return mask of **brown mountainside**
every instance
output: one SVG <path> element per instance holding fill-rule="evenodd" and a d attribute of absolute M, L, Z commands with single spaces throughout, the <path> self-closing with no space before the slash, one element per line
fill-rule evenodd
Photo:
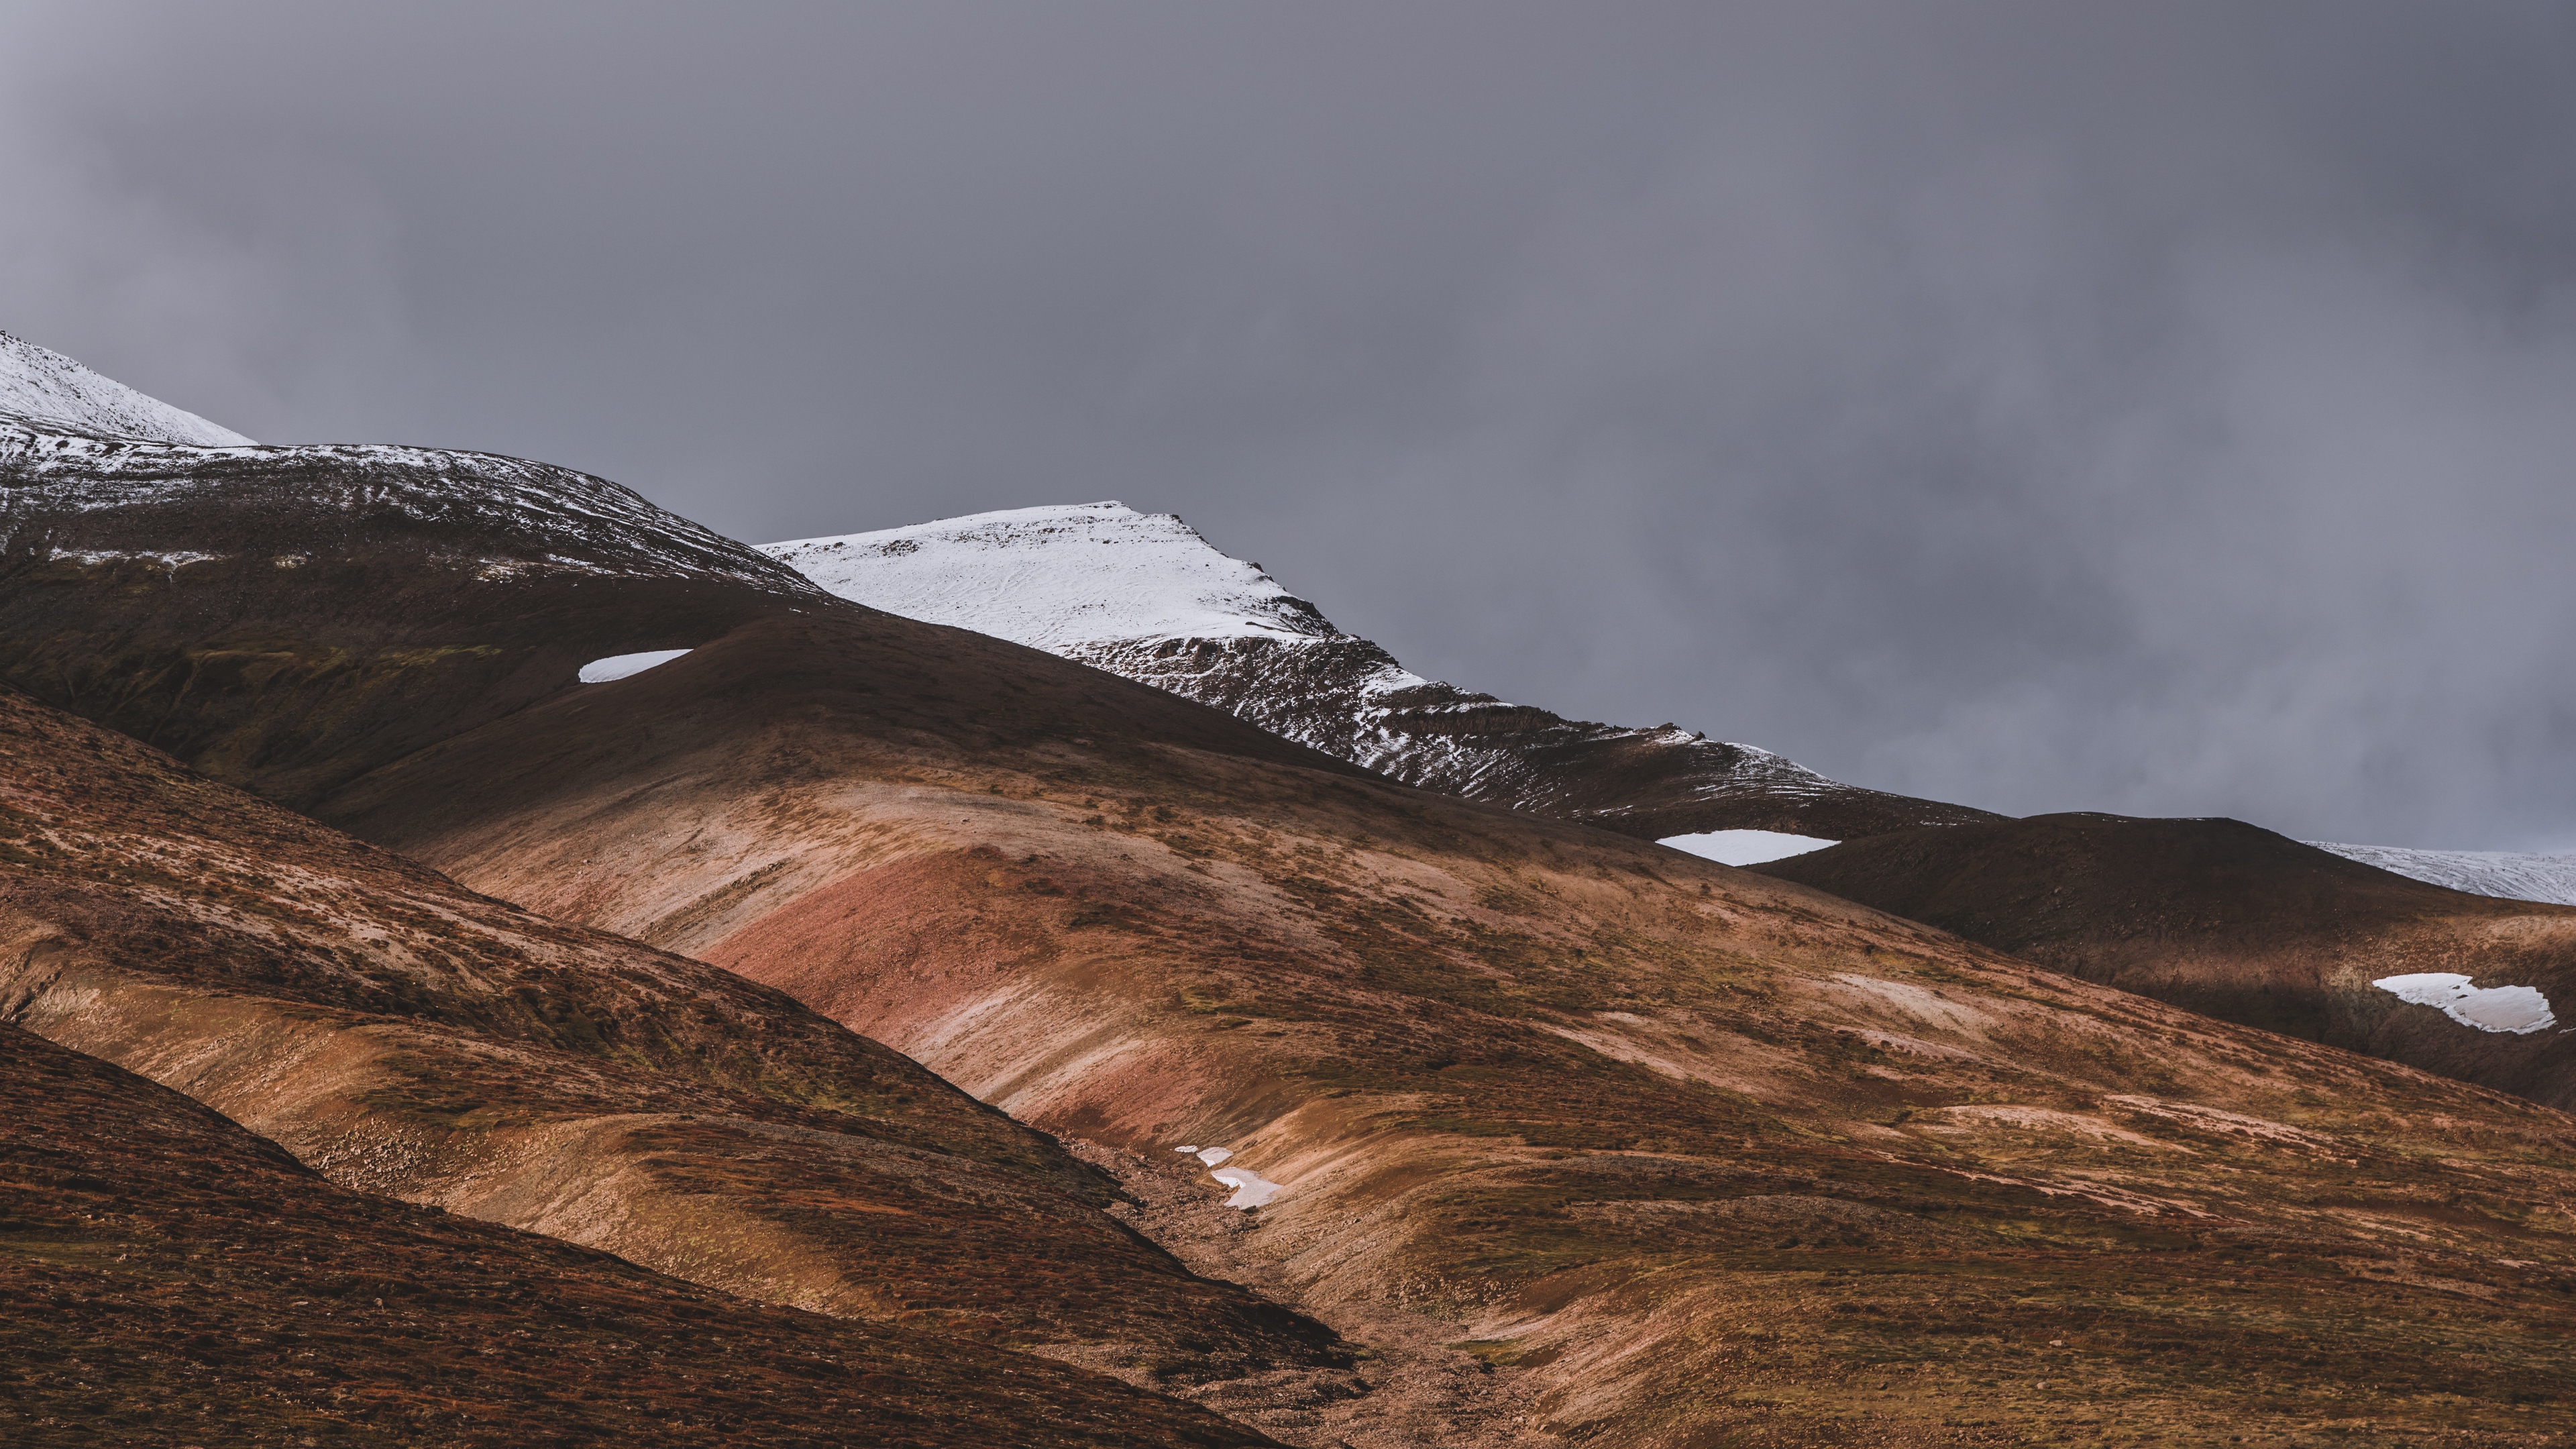
<path fill-rule="evenodd" d="M 1974 1420 L 2013 1435 L 2134 1422 L 2192 1438 L 2366 1420 L 2508 1436 L 2576 1409 L 2558 1378 L 2576 1227 L 2555 1204 L 2576 1140 L 2560 1114 L 2369 1059 L 2233 1027 L 2038 971 L 1863 909 L 1642 844 L 1320 769 L 1156 739 L 1169 700 L 1100 692 L 1094 676 L 1002 645 L 878 616 L 815 615 L 757 622 L 655 671 L 552 701 L 381 771 L 323 808 L 497 892 L 689 951 L 783 987 L 1040 1126 L 1094 1140 L 1141 1181 L 1181 1145 L 1218 1145 L 1283 1190 L 1252 1233 L 1177 1242 L 1195 1262 L 1212 1255 L 1365 1343 L 1427 1337 L 1504 1366 L 1495 1387 L 1527 1430 L 1607 1444 L 1675 1444 L 1714 1434 L 1930 1443 Z M 1411 1402 L 1363 1365 L 1378 1394 L 1254 1420 L 1293 1442 L 1512 1442 L 1474 1396 Z M 2414 1287 L 2430 1277 L 2472 1285 L 2473 1317 Z"/>
<path fill-rule="evenodd" d="M 195 1102 L 125 1071 L 0 1023 L 0 1316 L 0 1441 L 28 1448 L 108 1443 L 519 1446 L 542 1444 L 991 1446 L 1219 1446 L 1265 1442 L 1208 1414 L 1046 1361 L 907 1330 L 754 1305 L 564 1243 L 329 1185 L 277 1148 Z"/>
<path fill-rule="evenodd" d="M 2576 908 L 2471 895 L 2397 876 L 2235 820 L 2138 819 L 2087 813 L 1891 834 L 1760 866 L 1757 870 L 1933 925 L 2058 970 L 2238 1022 L 2358 1050 L 2562 1107 L 2576 1105 L 2576 1046 L 2557 1028 L 2520 1033 L 2483 1030 L 2371 986 L 2376 978 L 2434 972 L 2467 975 L 2477 986 L 2530 985 L 2552 1002 L 2576 1005 Z"/>
<path fill-rule="evenodd" d="M 180 1089 L 280 1143 L 338 1182 L 560 1237 L 751 1298 L 1028 1347 L 1132 1374 L 1204 1378 L 1340 1360 L 1327 1334 L 1229 1286 L 1197 1278 L 1103 1211 L 1116 1190 L 1049 1139 L 974 1101 L 909 1060 L 739 976 L 473 895 L 434 873 L 183 770 L 148 748 L 12 695 L 0 701 L 0 1015 Z"/>
<path fill-rule="evenodd" d="M 2060 976 L 1867 908 L 1602 832 L 1413 790 L 1299 748 L 1216 711 L 1004 642 L 796 596 L 728 594 L 739 614 L 623 647 L 698 646 L 680 660 L 608 685 L 574 686 L 570 653 L 508 710 L 418 690 L 427 745 L 312 793 L 315 812 L 520 904 L 688 952 L 781 987 L 1122 1172 L 1145 1204 L 1127 1212 L 1191 1262 L 1223 1267 L 1378 1351 L 1338 1388 L 1304 1368 L 1187 1389 L 1297 1444 L 1962 1442 L 2113 1433 L 2203 1442 L 2371 1434 L 2533 1444 L 2574 1423 L 2576 1120 L 2525 1101 Z M 230 636 L 226 600 L 255 575 L 214 560 L 143 578 L 51 553 L 26 577 L 85 607 L 2 619 L 16 660 L 65 658 L 42 624 L 68 617 L 132 660 Z M 269 752 L 205 758 L 264 789 L 358 759 L 326 725 L 332 675 L 285 670 L 198 692 L 157 685 L 149 729 L 229 717 Z M 369 615 L 387 670 L 406 649 L 536 651 L 518 594 L 386 554 L 389 580 L 450 595 L 439 609 Z M 1178 1177 L 1179 1145 L 1222 1147 L 1281 1190 L 1247 1220 L 1207 1206 L 1222 1187 Z M 83 711 L 131 705 L 41 667 L 17 674 Z M 264 582 L 256 600 L 287 631 L 337 627 Z M 617 575 L 582 601 L 615 634 Z"/>

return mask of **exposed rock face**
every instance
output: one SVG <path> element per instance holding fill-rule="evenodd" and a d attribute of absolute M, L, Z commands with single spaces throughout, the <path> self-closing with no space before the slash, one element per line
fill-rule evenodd
<path fill-rule="evenodd" d="M 2559 1030 L 2485 1030 L 2373 983 L 2423 973 L 2462 975 L 2480 987 L 2527 986 L 2576 1019 L 2576 907 L 2498 899 L 2408 879 L 2231 819 L 2143 819 L 2083 813 L 1891 834 L 1751 868 L 1939 927 L 2059 970 L 2236 1022 L 2354 1049 L 2561 1107 L 2576 1106 L 2576 1044 Z"/>
<path fill-rule="evenodd" d="M 0 1022 L 0 1369 L 0 1441 L 26 1449 L 145 1443 L 522 1446 L 530 1444 L 1040 1446 L 1246 1446 L 1270 1442 L 1206 1413 L 1044 1360 L 881 1324 L 861 1324 L 747 1302 L 566 1243 L 331 1185 L 211 1109 L 124 1070 Z"/>
<path fill-rule="evenodd" d="M 1175 516 L 1139 514 L 1113 502 L 988 513 L 868 534 L 762 545 L 832 593 L 911 618 L 969 628 L 1046 650 L 1222 708 L 1273 732 L 1411 785 L 1646 838 L 1728 829 L 1759 829 L 1843 839 L 1924 825 L 1999 818 L 1989 813 L 1843 785 L 1760 748 L 1714 741 L 1670 725 L 1642 730 L 1574 720 L 1414 676 L 1376 644 L 1344 633 L 1258 568 L 1217 552 Z"/>

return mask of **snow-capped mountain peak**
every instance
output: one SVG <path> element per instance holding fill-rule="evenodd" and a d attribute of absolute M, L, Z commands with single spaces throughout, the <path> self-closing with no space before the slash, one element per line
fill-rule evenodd
<path fill-rule="evenodd" d="M 1174 515 L 1143 515 L 1114 501 L 989 512 L 878 532 L 759 545 L 760 550 L 834 594 L 904 617 L 974 630 L 1061 655 L 1223 709 L 1275 733 L 1413 785 L 1651 837 L 1722 829 L 1790 830 L 1831 840 L 1910 825 L 1987 818 L 1980 812 L 1843 786 L 1768 751 L 1715 741 L 1672 725 L 1638 730 L 1569 719 L 1414 675 L 1373 642 L 1343 632 L 1253 564 L 1224 555 Z"/>
<path fill-rule="evenodd" d="M 1060 654 L 1088 645 L 1186 638 L 1300 640 L 1346 638 L 1310 604 L 1291 595 L 1258 567 L 1219 552 L 1175 514 L 1142 514 L 1114 501 L 987 512 L 884 531 L 765 544 L 760 549 L 835 593 L 903 617 L 968 628 Z"/>
<path fill-rule="evenodd" d="M 253 440 L 99 374 L 71 358 L 0 331 L 0 414 L 43 429 L 101 437 L 142 440 L 208 447 L 248 446 Z"/>

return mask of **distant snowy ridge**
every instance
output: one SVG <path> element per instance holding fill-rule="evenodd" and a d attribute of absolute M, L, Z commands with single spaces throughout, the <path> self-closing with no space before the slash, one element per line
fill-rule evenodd
<path fill-rule="evenodd" d="M 1719 828 L 1779 829 L 1833 838 L 1992 816 L 1843 786 L 1766 750 L 1714 741 L 1670 724 L 1641 730 L 1575 720 L 1428 680 L 1407 670 L 1375 643 L 1343 632 L 1256 566 L 1224 555 L 1174 515 L 1143 515 L 1115 501 L 990 512 L 877 532 L 763 544 L 760 549 L 834 594 L 905 617 L 975 630 L 1055 653 L 1231 712 L 1263 728 L 1412 785 L 1654 838 Z"/>
<path fill-rule="evenodd" d="M 2576 905 L 2576 856 L 2495 852 L 2441 851 L 2323 842 L 2307 842 L 2315 847 L 2395 874 L 2473 894 L 2546 903 Z"/>
<path fill-rule="evenodd" d="M 990 512 L 870 533 L 772 543 L 756 546 L 831 592 L 904 617 L 963 627 L 1059 654 L 1079 647 L 1185 638 L 1346 639 L 1307 602 L 1295 598 L 1257 567 L 1219 552 L 1174 515 L 1142 515 L 1115 502 Z"/>
<path fill-rule="evenodd" d="M 0 331 L 0 417 L 13 418 L 44 429 L 104 437 L 221 447 L 249 445 L 253 440 L 96 373 L 75 360 Z"/>
<path fill-rule="evenodd" d="M 428 556 L 492 582 L 538 574 L 717 577 L 810 596 L 812 584 L 747 547 L 650 503 L 621 485 L 573 470 L 497 455 L 385 445 L 202 446 L 71 433 L 0 418 L 0 548 L 95 566 L 145 561 L 166 568 L 241 556 L 300 560 L 316 539 L 338 535 L 372 548 L 397 528 Z M 133 539 L 156 527 L 158 549 L 100 549 L 83 542 L 95 530 Z M 291 550 L 280 540 L 291 519 L 303 543 Z"/>

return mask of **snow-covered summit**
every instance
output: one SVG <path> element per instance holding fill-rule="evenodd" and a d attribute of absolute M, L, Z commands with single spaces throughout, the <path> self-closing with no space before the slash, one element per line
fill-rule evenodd
<path fill-rule="evenodd" d="M 1222 554 L 1174 514 L 1142 514 L 1115 501 L 987 512 L 883 531 L 758 545 L 759 550 L 799 571 L 832 593 L 904 617 L 975 630 L 1059 654 L 1089 645 L 1185 638 L 1303 640 L 1347 638 L 1306 601 L 1294 597 L 1257 566 Z"/>
<path fill-rule="evenodd" d="M 94 436 L 216 447 L 247 446 L 253 440 L 106 377 L 61 354 L 0 331 L 0 414 L 45 429 Z"/>
<path fill-rule="evenodd" d="M 1846 787 L 1762 749 L 1716 741 L 1670 725 L 1642 730 L 1574 720 L 1422 678 L 1370 641 L 1343 632 L 1255 565 L 1224 555 L 1175 516 L 1141 514 L 1115 501 L 984 513 L 878 532 L 759 545 L 759 550 L 834 594 L 900 616 L 997 635 L 1228 711 L 1259 727 L 1410 784 L 1540 814 L 1595 823 L 1649 838 L 1720 829 L 1764 829 L 1837 839 L 1915 825 L 1985 818 L 1982 812 Z"/>

